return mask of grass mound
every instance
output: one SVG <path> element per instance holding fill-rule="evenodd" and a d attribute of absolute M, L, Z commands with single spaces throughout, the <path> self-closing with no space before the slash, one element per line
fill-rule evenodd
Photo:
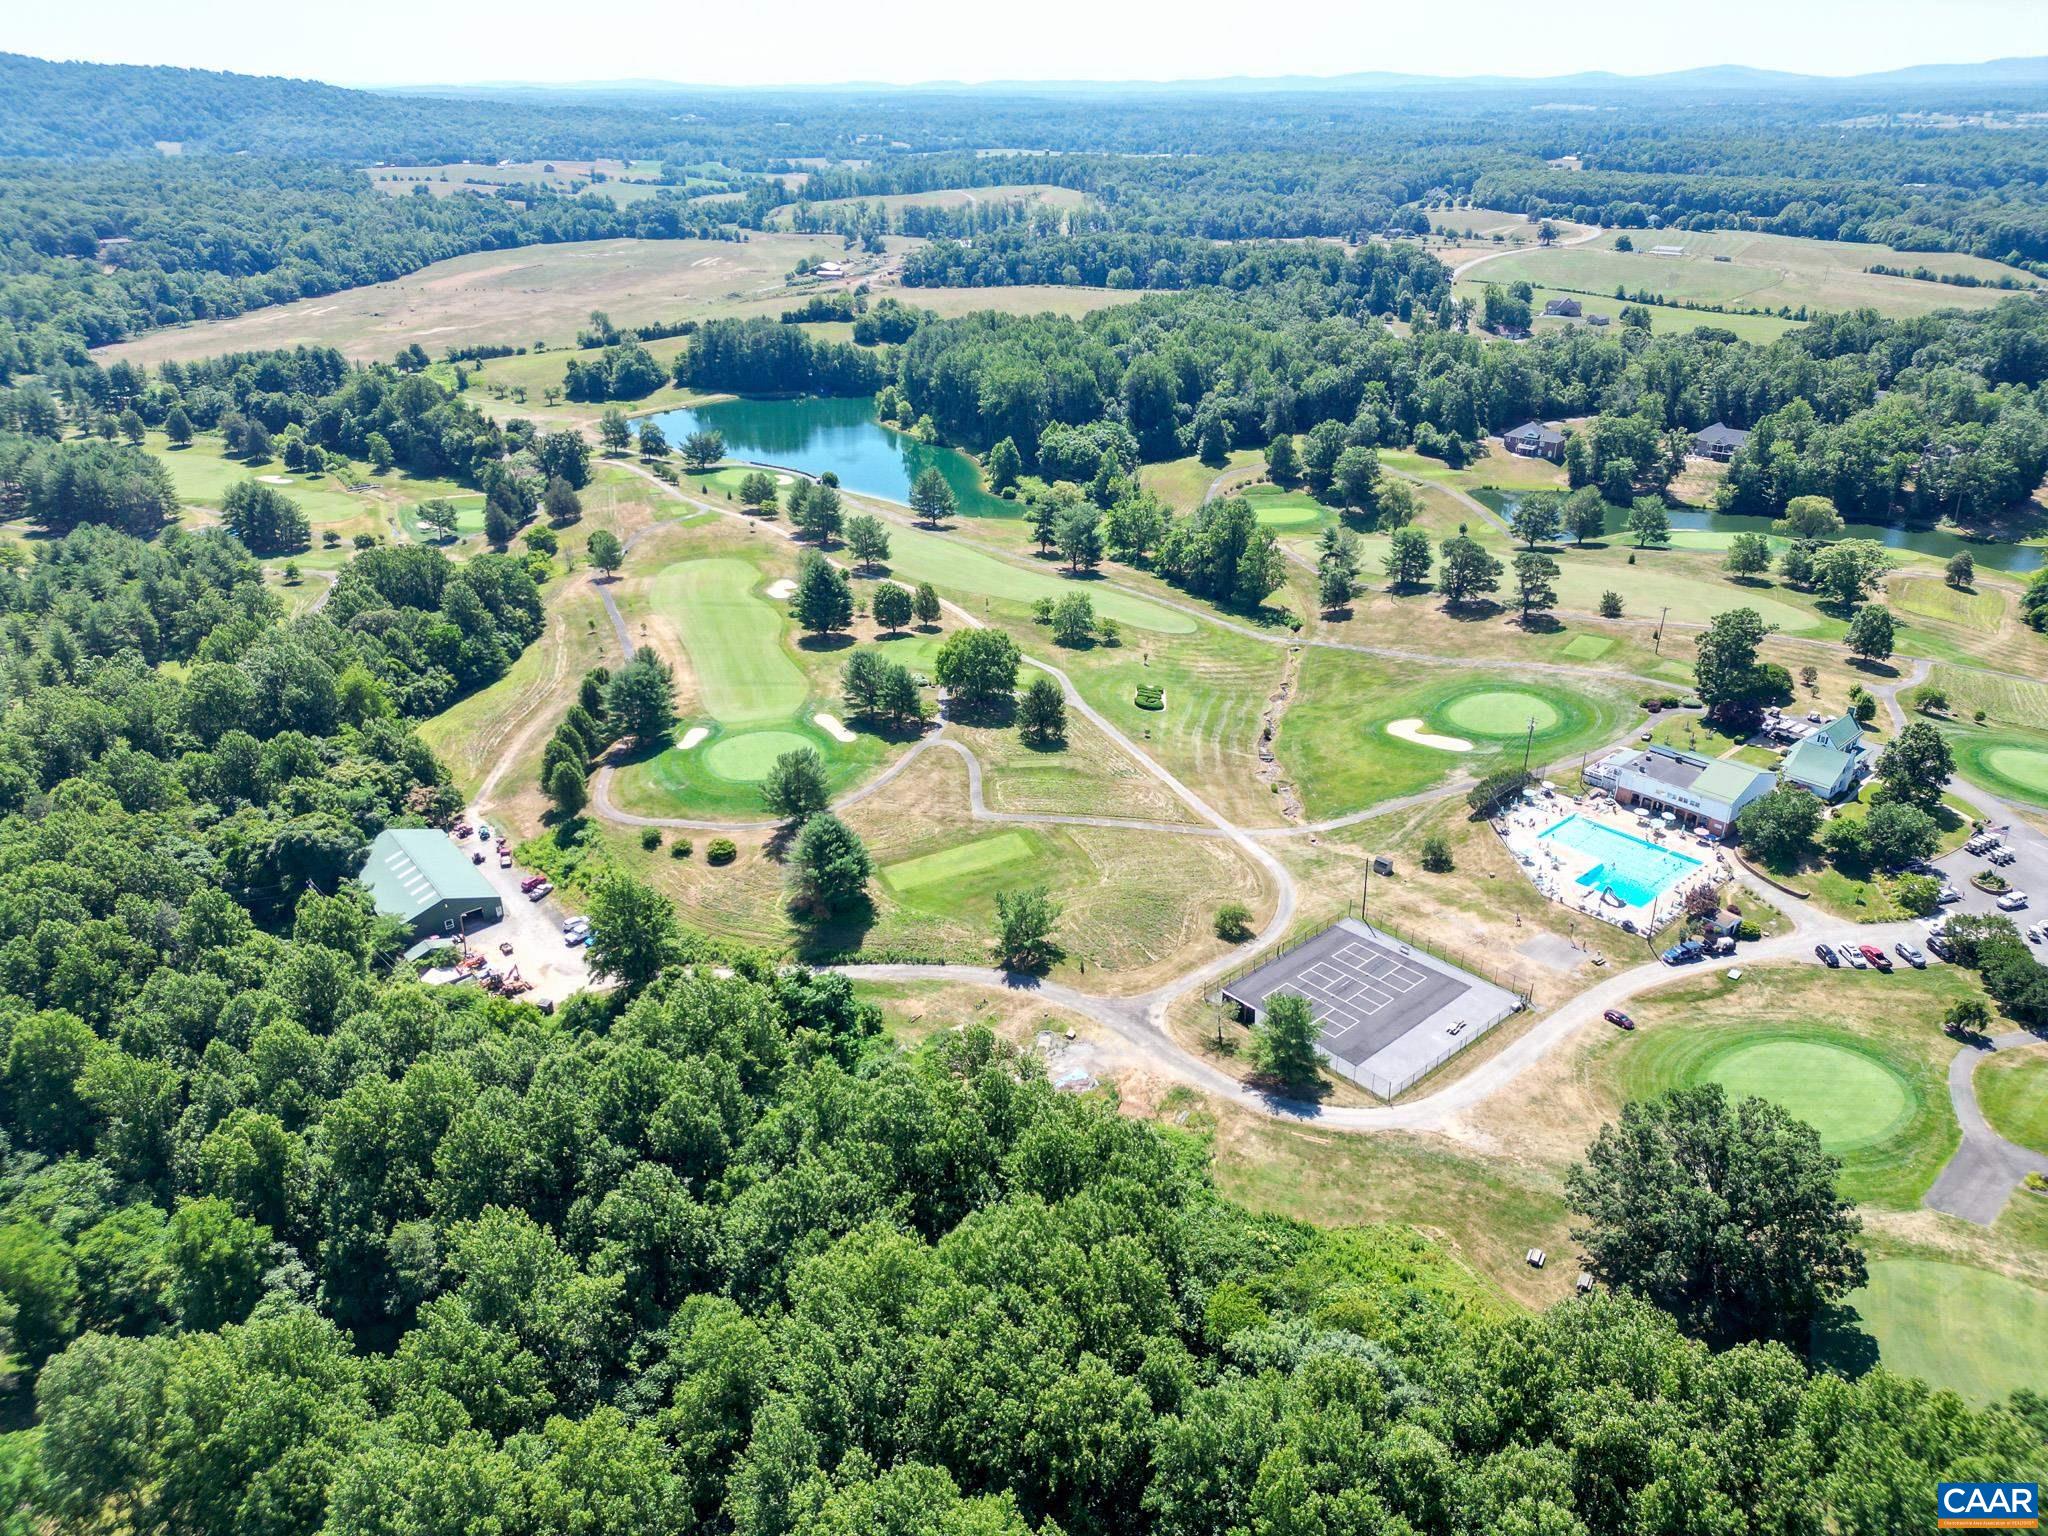
<path fill-rule="evenodd" d="M 1141 684 L 1135 689 L 1134 702 L 1138 708 L 1154 711 L 1164 709 L 1164 693 L 1162 688 L 1149 684 Z"/>

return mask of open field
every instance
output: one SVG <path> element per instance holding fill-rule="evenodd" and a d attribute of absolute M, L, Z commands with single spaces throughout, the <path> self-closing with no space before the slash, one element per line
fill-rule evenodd
<path fill-rule="evenodd" d="M 103 363 L 122 358 L 147 363 L 198 358 L 226 352 L 307 345 L 333 346 L 355 360 L 388 359 L 412 341 L 436 353 L 446 346 L 568 344 L 593 309 L 604 309 L 619 326 L 741 312 L 777 313 L 788 295 L 782 280 L 800 258 L 839 254 L 838 237 L 756 234 L 746 242 L 627 240 L 564 243 L 476 253 L 442 262 L 395 280 L 212 321 L 160 330 L 96 352 Z"/>
<path fill-rule="evenodd" d="M 2008 296 L 2006 289 L 1969 287 L 1869 273 L 1866 267 L 1884 265 L 1993 279 L 2009 276 L 2031 285 L 2025 273 L 1985 259 L 1955 254 L 1898 252 L 1881 245 L 1808 239 L 1742 231 L 1626 231 L 1636 249 L 1628 253 L 1613 249 L 1620 232 L 1606 232 L 1587 244 L 1518 251 L 1478 268 L 1472 275 L 1500 285 L 1525 280 L 1540 288 L 1599 298 L 1602 311 L 1617 311 L 1616 287 L 1656 294 L 1665 299 L 1760 310 L 1838 311 L 1869 307 L 1889 316 L 1904 317 L 1941 309 L 1986 307 Z M 1682 311 L 1694 325 L 1734 325 L 1742 316 Z M 1683 247 L 1683 256 L 1655 256 L 1650 249 L 1659 243 Z"/>
<path fill-rule="evenodd" d="M 2048 682 L 1989 673 L 1945 664 L 1933 667 L 1928 683 L 1947 694 L 1953 714 L 1969 720 L 1979 708 L 1986 713 L 1987 723 L 1996 726 L 2027 726 L 2048 731 Z"/>
<path fill-rule="evenodd" d="M 982 311 L 1010 314 L 1049 313 L 1077 318 L 1100 309 L 1134 302 L 1146 296 L 1142 290 L 1059 285 L 1021 285 L 978 287 L 904 287 L 884 280 L 875 284 L 876 297 L 894 297 L 913 307 L 930 310 L 946 318 Z M 890 237 L 892 244 L 901 237 Z"/>
<path fill-rule="evenodd" d="M 1760 344 L 1768 343 L 1792 328 L 1797 322 L 1772 315 L 1726 314 L 1661 304 L 1642 306 L 1650 312 L 1652 334 L 1681 334 L 1708 326 L 1729 331 L 1741 339 Z M 1618 330 L 1621 301 L 1613 299 L 1611 288 L 1603 296 L 1545 283 L 1533 284 L 1534 331 L 1569 328 L 1582 322 L 1542 315 L 1543 308 L 1551 299 L 1579 299 L 1589 313 L 1605 313 L 1614 323 L 1607 329 Z M 1457 297 L 1471 300 L 1476 308 L 1484 302 L 1484 288 L 1488 283 L 1505 284 L 1501 269 L 1525 259 L 1520 254 L 1490 263 L 1452 285 Z M 1556 254 L 1554 250 L 1528 253 L 1529 258 Z"/>
<path fill-rule="evenodd" d="M 1042 572 L 1015 565 L 975 549 L 958 534 L 936 533 L 896 526 L 890 529 L 890 573 L 912 582 L 928 581 L 957 598 L 995 599 L 1026 608 L 1042 596 L 1057 599 L 1077 590 L 1090 597 L 1097 613 L 1131 629 L 1164 635 L 1194 634 L 1196 619 L 1096 581 L 1067 579 L 1050 566 Z"/>
<path fill-rule="evenodd" d="M 1090 200 L 1086 192 L 1050 184 L 1007 184 L 966 189 L 943 189 L 866 198 L 854 197 L 820 201 L 807 204 L 786 204 L 771 210 L 769 217 L 777 229 L 789 229 L 799 207 L 829 216 L 831 211 L 869 206 L 895 213 L 910 207 L 954 209 L 1016 201 L 1062 209 L 1083 208 Z"/>
<path fill-rule="evenodd" d="M 378 190 L 394 196 L 411 195 L 416 187 L 424 186 L 432 196 L 495 195 L 498 189 L 546 186 L 558 192 L 594 191 L 622 205 L 656 195 L 661 190 L 659 162 L 559 158 L 506 164 L 465 162 L 439 165 L 388 165 L 365 167 L 364 173 Z M 710 179 L 692 176 L 677 192 L 714 184 Z"/>
<path fill-rule="evenodd" d="M 2048 1155 L 2048 1055 L 2038 1050 L 2002 1051 L 1979 1063 L 1974 1079 L 1981 1109 L 1994 1127 L 2011 1141 Z"/>

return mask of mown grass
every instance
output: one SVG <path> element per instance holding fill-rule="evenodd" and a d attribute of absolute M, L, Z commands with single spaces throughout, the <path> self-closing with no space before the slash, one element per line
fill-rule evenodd
<path fill-rule="evenodd" d="M 2033 1050 L 1997 1053 L 1977 1066 L 1974 1081 L 1980 1107 L 1994 1128 L 2012 1142 L 2048 1155 L 2048 1054 Z"/>

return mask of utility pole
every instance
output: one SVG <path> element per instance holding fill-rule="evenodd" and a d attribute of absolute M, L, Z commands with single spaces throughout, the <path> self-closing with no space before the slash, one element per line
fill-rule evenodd
<path fill-rule="evenodd" d="M 1537 722 L 1533 715 L 1529 718 L 1525 742 L 1525 750 L 1523 768 L 1523 777 L 1526 782 L 1529 775 L 1530 758 L 1533 745 L 1533 735 Z"/>
<path fill-rule="evenodd" d="M 1655 644 L 1654 649 L 1656 654 L 1661 656 L 1661 642 L 1663 629 L 1668 618 L 1669 608 L 1667 604 L 1661 610 L 1659 624 L 1654 638 Z"/>

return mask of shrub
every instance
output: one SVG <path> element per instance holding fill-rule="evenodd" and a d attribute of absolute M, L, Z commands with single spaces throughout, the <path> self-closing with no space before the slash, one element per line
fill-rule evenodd
<path fill-rule="evenodd" d="M 1155 711 L 1163 709 L 1163 689 L 1155 685 L 1141 684 L 1136 688 L 1134 702 L 1138 708 Z"/>
<path fill-rule="evenodd" d="M 1219 939 L 1234 943 L 1249 938 L 1252 933 L 1249 910 L 1243 903 L 1234 901 L 1225 903 L 1217 909 L 1214 921 L 1214 932 Z"/>
<path fill-rule="evenodd" d="M 643 849 L 651 852 L 661 845 L 663 835 L 660 829 L 655 827 L 647 827 L 642 830 L 640 837 L 640 842 Z"/>
<path fill-rule="evenodd" d="M 670 846 L 670 857 L 677 860 L 688 858 L 693 852 L 693 844 L 688 838 L 679 839 Z"/>
<path fill-rule="evenodd" d="M 1734 936 L 1739 942 L 1752 943 L 1759 941 L 1763 935 L 1759 925 L 1752 920 L 1745 918 L 1738 922 Z"/>
<path fill-rule="evenodd" d="M 707 845 L 707 858 L 710 863 L 717 865 L 729 864 L 735 859 L 737 852 L 736 846 L 730 838 L 718 837 L 711 840 Z"/>
<path fill-rule="evenodd" d="M 1420 864 L 1425 871 L 1439 874 L 1451 872 L 1455 866 L 1449 839 L 1439 832 L 1429 834 L 1423 839 L 1420 849 Z"/>

